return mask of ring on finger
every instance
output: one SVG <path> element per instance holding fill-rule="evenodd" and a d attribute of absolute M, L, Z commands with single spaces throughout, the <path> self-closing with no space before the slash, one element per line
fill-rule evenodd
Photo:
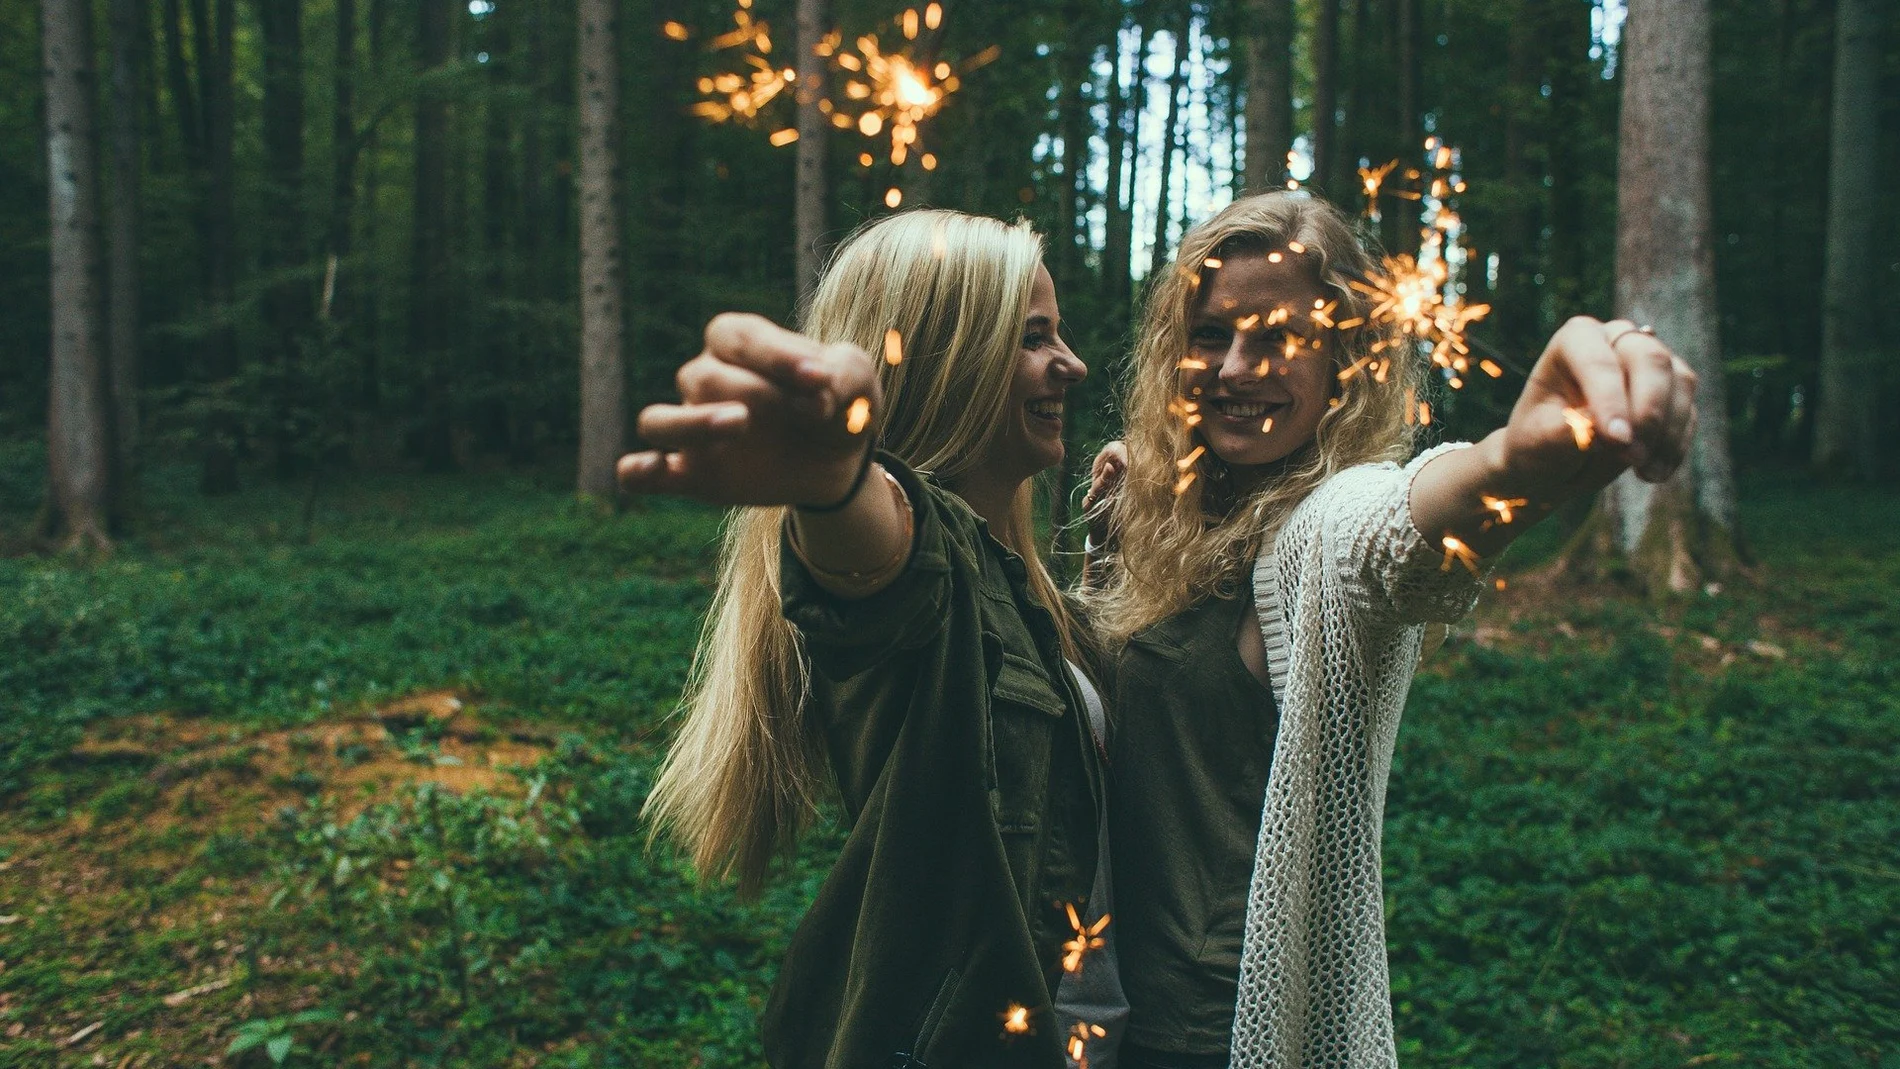
<path fill-rule="evenodd" d="M 1620 340 L 1632 333 L 1637 333 L 1653 337 L 1656 335 L 1652 326 L 1646 325 L 1632 325 L 1619 331 L 1607 339 L 1607 346 L 1614 348 Z"/>

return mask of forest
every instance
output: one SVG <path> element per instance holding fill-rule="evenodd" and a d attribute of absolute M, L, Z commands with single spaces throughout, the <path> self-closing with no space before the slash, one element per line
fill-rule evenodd
<path fill-rule="evenodd" d="M 1471 360 L 1436 370 L 1426 419 L 1434 441 L 1479 437 L 1500 425 L 1545 340 L 1570 316 L 1644 315 L 1703 380 L 1694 463 L 1653 495 L 1621 484 L 1529 535 L 1414 688 L 1388 803 L 1386 894 L 1401 1061 L 1414 1066 L 1900 1065 L 1900 674 L 1890 652 L 1900 621 L 1900 198 L 1877 192 L 1900 167 L 1900 7 L 1869 0 L 803 0 L 17 0 L 0 8 L 0 1066 L 226 1064 L 741 1066 L 762 1064 L 756 1020 L 787 939 L 847 829 L 827 824 L 754 902 L 696 875 L 639 822 L 711 588 L 720 514 L 695 505 L 617 495 L 612 467 L 718 312 L 751 311 L 793 325 L 829 251 L 864 222 L 923 205 L 1029 221 L 1043 237 L 1072 347 L 1091 365 L 1041 517 L 1060 573 L 1073 576 L 1089 457 L 1121 430 L 1120 387 L 1144 299 L 1189 227 L 1246 192 L 1301 188 L 1353 212 L 1368 246 L 1434 263 L 1447 306 L 1486 309 L 1467 329 Z"/>

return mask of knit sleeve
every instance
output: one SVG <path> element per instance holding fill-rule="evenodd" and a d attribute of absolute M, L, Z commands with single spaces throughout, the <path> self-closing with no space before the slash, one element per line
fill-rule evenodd
<path fill-rule="evenodd" d="M 1411 507 L 1412 484 L 1427 463 L 1450 451 L 1469 447 L 1469 443 L 1447 443 L 1428 450 L 1403 467 L 1389 463 L 1356 466 L 1329 479 L 1301 509 L 1311 508 L 1315 535 L 1322 540 L 1328 564 L 1345 579 L 1358 611 L 1379 622 L 1400 625 L 1453 622 L 1472 610 L 1494 562 L 1448 552 L 1440 539 L 1419 531 Z"/>

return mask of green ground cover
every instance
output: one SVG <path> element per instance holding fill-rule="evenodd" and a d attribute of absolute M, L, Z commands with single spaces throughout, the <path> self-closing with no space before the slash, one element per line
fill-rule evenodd
<path fill-rule="evenodd" d="M 321 496 L 306 538 L 301 488 L 263 488 L 213 503 L 191 495 L 186 470 L 150 478 L 151 525 L 106 563 L 0 558 L 0 1066 L 232 1064 L 756 1066 L 755 1016 L 785 941 L 838 839 L 823 830 L 759 903 L 695 885 L 669 852 L 647 850 L 636 818 L 707 595 L 716 516 L 673 504 L 607 519 L 568 503 L 565 473 L 355 479 Z M 1406 1066 L 1900 1066 L 1900 657 L 1900 503 L 1887 496 L 1763 481 L 1748 485 L 1748 527 L 1764 559 L 1763 583 L 1656 607 L 1605 592 L 1553 592 L 1516 578 L 1454 634 L 1415 687 L 1391 787 L 1386 847 L 1392 974 Z M 0 526 L 22 525 L 40 463 L 32 449 L 0 446 Z"/>

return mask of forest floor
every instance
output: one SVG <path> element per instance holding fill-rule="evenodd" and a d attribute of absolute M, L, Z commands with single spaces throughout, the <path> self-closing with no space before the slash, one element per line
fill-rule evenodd
<path fill-rule="evenodd" d="M 755 1019 L 784 943 L 839 840 L 823 827 L 757 903 L 699 887 L 665 848 L 649 849 L 637 817 L 708 594 L 718 517 L 667 502 L 608 518 L 571 503 L 563 473 L 352 478 L 324 491 L 305 531 L 303 487 L 268 485 L 213 502 L 190 494 L 189 471 L 167 468 L 147 480 L 145 525 L 105 562 L 0 557 L 0 1056 L 0 1066 L 205 1064 L 730 1067 L 760 1065 Z M 1526 572 L 1562 535 L 1541 530 L 1504 565 L 1510 581 L 1454 632 L 1414 686 L 1388 801 L 1386 885 L 1395 1011 L 1406 1066 L 1900 1066 L 1900 657 L 1900 497 L 1764 477 L 1745 484 L 1747 533 L 1760 559 L 1759 579 L 1668 603 L 1541 585 Z M 0 445 L 0 530 L 19 531 L 33 502 L 37 452 Z"/>

